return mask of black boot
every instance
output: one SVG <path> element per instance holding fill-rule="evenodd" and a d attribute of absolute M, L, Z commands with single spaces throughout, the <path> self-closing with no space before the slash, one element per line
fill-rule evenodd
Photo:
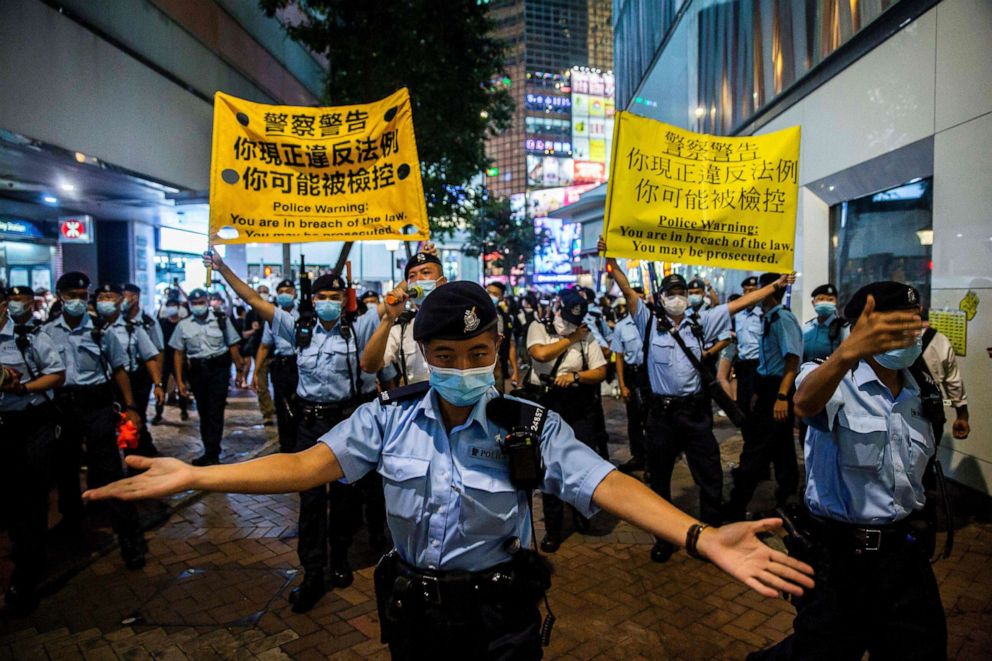
<path fill-rule="evenodd" d="M 303 582 L 291 591 L 289 596 L 289 600 L 292 605 L 292 611 L 299 614 L 306 613 L 312 609 L 326 593 L 326 587 L 322 570 L 315 570 L 311 571 L 305 571 Z"/>
<path fill-rule="evenodd" d="M 676 549 L 675 546 L 665 541 L 657 540 L 652 548 L 650 553 L 652 562 L 663 563 L 668 561 L 674 553 Z"/>
<path fill-rule="evenodd" d="M 146 563 L 147 544 L 142 534 L 138 532 L 135 536 L 120 537 L 119 542 L 121 555 L 127 569 L 132 570 L 138 570 L 144 568 Z"/>
<path fill-rule="evenodd" d="M 5 594 L 5 602 L 7 610 L 13 617 L 24 617 L 29 615 L 35 611 L 40 603 L 36 593 L 32 588 L 25 586 L 11 584 Z"/>
<path fill-rule="evenodd" d="M 553 553 L 557 551 L 561 544 L 560 536 L 556 536 L 549 533 L 545 535 L 540 544 L 540 550 L 545 553 Z"/>
<path fill-rule="evenodd" d="M 332 545 L 331 552 L 331 559 L 330 563 L 331 567 L 330 581 L 333 587 L 338 588 L 345 588 L 349 586 L 353 583 L 353 573 L 347 555 L 347 547 L 343 548 L 334 548 Z"/>

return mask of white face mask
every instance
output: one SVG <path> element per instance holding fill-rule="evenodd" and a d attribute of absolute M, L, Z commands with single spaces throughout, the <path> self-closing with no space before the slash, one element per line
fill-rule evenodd
<path fill-rule="evenodd" d="M 662 296 L 662 305 L 666 313 L 672 316 L 678 316 L 684 313 L 688 306 L 688 296 L 676 295 L 674 296 Z"/>
<path fill-rule="evenodd" d="M 559 313 L 555 318 L 553 324 L 555 330 L 558 335 L 564 337 L 572 334 L 577 330 L 577 326 L 574 324 L 564 320 Z"/>

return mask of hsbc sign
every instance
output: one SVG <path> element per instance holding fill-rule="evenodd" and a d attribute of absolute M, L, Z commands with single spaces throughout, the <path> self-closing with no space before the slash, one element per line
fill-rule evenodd
<path fill-rule="evenodd" d="M 79 215 L 77 216 L 68 216 L 59 218 L 59 243 L 93 243 L 93 218 L 89 215 Z"/>

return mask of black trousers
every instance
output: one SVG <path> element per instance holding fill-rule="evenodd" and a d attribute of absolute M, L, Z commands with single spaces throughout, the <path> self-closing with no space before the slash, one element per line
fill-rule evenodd
<path fill-rule="evenodd" d="M 827 544 L 818 546 L 810 558 L 799 558 L 814 566 L 816 587 L 794 601 L 797 610 L 793 634 L 775 646 L 747 656 L 750 661 L 795 659 L 833 661 L 858 661 L 867 652 L 872 660 L 933 660 L 946 658 L 947 635 L 945 614 L 941 602 L 937 583 L 927 556 L 919 549 L 907 547 L 888 553 L 866 553 L 857 557 L 852 551 Z"/>
<path fill-rule="evenodd" d="M 642 395 L 639 391 L 639 380 L 638 367 L 624 363 L 624 383 L 633 395 L 626 401 L 627 427 L 630 451 L 633 458 L 643 459 L 646 455 L 644 436 L 644 428 L 646 420 L 646 413 Z"/>
<path fill-rule="evenodd" d="M 199 415 L 200 433 L 205 455 L 216 459 L 220 457 L 224 423 L 224 413 L 227 401 L 231 361 L 229 354 L 224 354 L 216 358 L 202 361 L 190 360 L 188 381 L 193 393 Z"/>
<path fill-rule="evenodd" d="M 118 415 L 114 410 L 110 385 L 102 385 L 63 390 L 56 399 L 61 416 L 60 433 L 57 442 L 56 479 L 59 495 L 59 508 L 65 520 L 78 523 L 82 519 L 83 507 L 81 498 L 79 474 L 84 450 L 87 469 L 87 484 L 89 488 L 104 486 L 125 476 L 124 466 L 116 443 Z M 113 530 L 120 538 L 132 538 L 140 536 L 138 515 L 134 502 L 113 499 L 105 501 L 110 510 Z"/>
<path fill-rule="evenodd" d="M 753 414 L 754 420 L 753 436 L 745 440 L 739 465 L 734 475 L 734 487 L 731 493 L 728 511 L 729 516 L 739 520 L 743 518 L 757 485 L 766 474 L 769 462 L 773 462 L 777 481 L 776 500 L 778 505 L 782 505 L 798 491 L 799 477 L 794 438 L 794 417 L 792 400 L 794 392 L 790 392 L 788 402 L 788 417 L 783 421 L 775 421 L 773 412 L 781 382 L 781 376 L 758 376 L 755 381 L 756 401 Z"/>
<path fill-rule="evenodd" d="M 650 487 L 658 494 L 667 500 L 671 500 L 671 479 L 675 464 L 680 453 L 684 452 L 693 479 L 700 490 L 700 519 L 707 524 L 719 524 L 723 476 L 718 443 L 713 433 L 713 424 L 711 408 L 707 397 L 698 397 L 687 401 L 684 405 L 672 404 L 666 407 L 661 406 L 656 398 L 647 401 L 650 408 L 647 416 L 645 440 Z"/>
<path fill-rule="evenodd" d="M 597 448 L 596 436 L 597 414 L 596 410 L 598 402 L 591 389 L 599 386 L 587 386 L 583 385 L 572 388 L 556 388 L 542 398 L 540 403 L 558 414 L 573 430 L 577 439 L 596 451 Z M 542 500 L 546 534 L 550 537 L 562 539 L 564 518 L 564 503 L 556 496 L 542 492 Z"/>
<path fill-rule="evenodd" d="M 48 494 L 51 483 L 56 429 L 53 407 L 48 403 L 19 412 L 0 413 L 0 500 L 9 528 L 14 568 L 9 582 L 25 594 L 35 589 L 43 574 L 45 562 L 45 542 L 48 520 Z"/>
<path fill-rule="evenodd" d="M 167 395 L 171 392 L 169 389 L 169 379 L 174 376 L 175 369 L 174 364 L 174 351 L 167 346 L 164 352 L 164 358 L 162 368 L 162 383 Z M 181 412 L 186 413 L 188 405 L 187 398 L 180 396 L 178 399 Z M 160 417 L 164 411 L 165 401 L 160 404 L 156 402 L 156 416 Z"/>
<path fill-rule="evenodd" d="M 748 439 L 752 429 L 749 423 L 753 423 L 752 409 L 757 373 L 758 360 L 743 360 L 739 359 L 734 362 L 734 372 L 737 383 L 737 404 L 747 417 L 746 421 L 741 430 L 743 438 Z"/>
<path fill-rule="evenodd" d="M 296 447 L 297 422 L 295 418 L 293 401 L 298 384 L 299 376 L 295 355 L 289 356 L 273 356 L 270 361 L 269 370 L 273 386 L 277 428 L 281 452 L 293 452 Z"/>
<path fill-rule="evenodd" d="M 136 454 L 141 456 L 152 457 L 158 454 L 152 439 L 147 422 L 147 409 L 153 386 L 151 377 L 145 365 L 141 364 L 135 371 L 128 373 L 134 402 L 143 425 L 139 433 L 138 444 L 134 450 L 125 450 L 125 455 Z M 123 412 L 125 408 L 122 396 L 118 392 L 118 402 Z"/>
<path fill-rule="evenodd" d="M 347 553 L 355 535 L 361 527 L 364 502 L 370 531 L 383 531 L 385 522 L 385 508 L 381 478 L 373 471 L 354 484 L 335 482 L 300 492 L 298 551 L 301 566 L 308 572 L 322 572 L 328 565 L 328 547 L 330 551 L 330 567 L 342 567 L 347 565 Z M 347 408 L 339 414 L 321 418 L 308 415 L 298 410 L 298 425 L 296 439 L 296 451 L 301 452 L 315 445 L 321 437 L 351 413 Z"/>

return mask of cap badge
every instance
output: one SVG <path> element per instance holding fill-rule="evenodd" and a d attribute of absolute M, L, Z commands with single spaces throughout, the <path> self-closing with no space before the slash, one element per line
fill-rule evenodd
<path fill-rule="evenodd" d="M 423 253 L 419 253 L 417 256 L 417 261 L 420 262 L 424 262 L 426 259 L 426 255 Z"/>
<path fill-rule="evenodd" d="M 480 320 L 475 311 L 475 307 L 474 307 L 464 313 L 464 332 L 467 333 L 472 332 L 477 329 L 480 324 Z"/>
<path fill-rule="evenodd" d="M 580 316 L 582 312 L 582 310 L 581 305 L 575 305 L 571 310 L 571 314 L 576 317 Z"/>
<path fill-rule="evenodd" d="M 908 288 L 907 291 L 907 299 L 910 304 L 917 304 L 917 298 L 915 290 Z"/>

